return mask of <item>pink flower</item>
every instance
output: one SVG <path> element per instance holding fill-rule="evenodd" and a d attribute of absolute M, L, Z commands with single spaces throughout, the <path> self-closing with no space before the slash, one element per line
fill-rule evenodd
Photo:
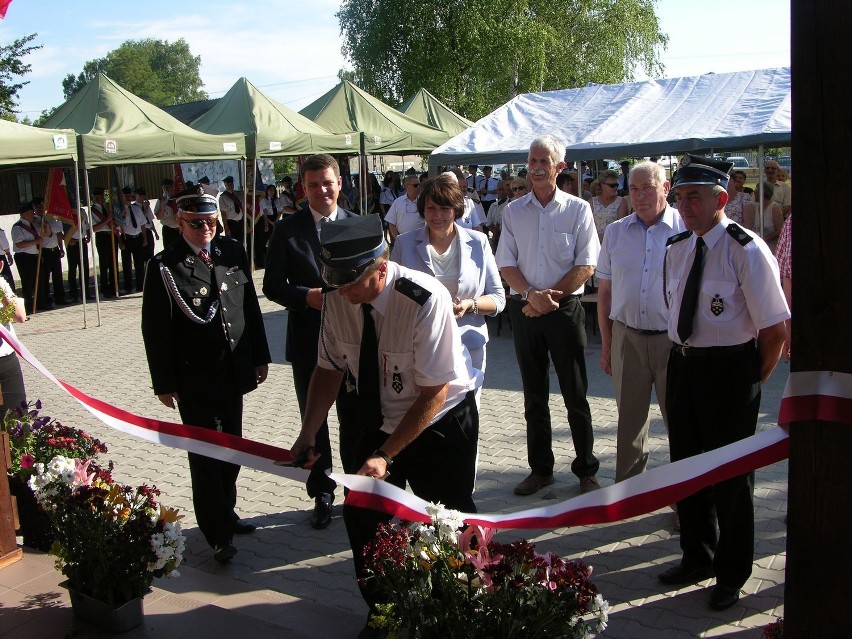
<path fill-rule="evenodd" d="M 75 484 L 83 486 L 90 486 L 95 476 L 95 472 L 89 474 L 88 470 L 92 460 L 85 460 L 75 459 L 75 468 L 73 478 Z"/>
<path fill-rule="evenodd" d="M 35 459 L 33 455 L 29 454 L 23 454 L 20 460 L 20 467 L 23 469 L 28 469 L 33 467 L 35 463 Z"/>

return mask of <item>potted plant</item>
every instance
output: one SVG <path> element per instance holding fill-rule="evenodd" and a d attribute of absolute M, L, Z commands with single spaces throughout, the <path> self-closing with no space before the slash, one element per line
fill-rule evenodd
<path fill-rule="evenodd" d="M 493 529 L 470 525 L 459 533 L 463 522 L 458 512 L 446 510 L 439 504 L 427 508 L 433 524 L 385 524 L 364 551 L 367 569 L 364 584 L 378 589 L 389 603 L 378 606 L 380 614 L 371 616 L 371 626 L 388 631 L 391 637 L 405 636 L 421 639 L 447 639 L 455 637 L 490 639 L 578 638 L 591 636 L 594 628 L 601 632 L 606 626 L 609 606 L 589 580 L 592 570 L 580 561 L 567 561 L 551 553 L 537 554 L 534 546 L 525 540 L 504 544 L 493 542 Z"/>
<path fill-rule="evenodd" d="M 46 464 L 56 456 L 71 458 L 90 459 L 108 450 L 106 445 L 84 431 L 74 427 L 64 425 L 57 420 L 40 414 L 42 406 L 40 401 L 25 403 L 13 410 L 7 411 L 0 425 L 0 430 L 9 437 L 11 461 L 8 471 L 8 477 L 11 494 L 16 498 L 20 524 L 20 530 L 24 545 L 47 552 L 52 544 L 53 539 L 48 517 L 38 505 L 28 482 L 33 475 L 37 464 Z"/>
<path fill-rule="evenodd" d="M 68 578 L 64 585 L 69 589 L 74 614 L 114 631 L 123 631 L 142 623 L 142 598 L 149 592 L 154 577 L 175 577 L 183 555 L 185 544 L 177 510 L 158 505 L 159 490 L 145 485 L 135 488 L 115 482 L 111 475 L 112 465 L 104 469 L 91 461 L 56 456 L 47 464 L 36 463 L 30 482 L 39 503 L 49 515 L 55 537 L 50 553 L 56 557 L 56 567 Z"/>

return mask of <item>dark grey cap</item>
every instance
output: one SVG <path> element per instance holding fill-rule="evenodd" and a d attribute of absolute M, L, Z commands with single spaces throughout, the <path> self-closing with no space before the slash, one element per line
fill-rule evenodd
<path fill-rule="evenodd" d="M 356 282 L 368 267 L 374 263 L 383 253 L 386 247 L 381 219 L 376 213 L 371 215 L 351 217 L 325 223 L 321 227 L 320 239 L 322 247 L 320 254 L 323 280 L 331 287 L 340 288 Z"/>

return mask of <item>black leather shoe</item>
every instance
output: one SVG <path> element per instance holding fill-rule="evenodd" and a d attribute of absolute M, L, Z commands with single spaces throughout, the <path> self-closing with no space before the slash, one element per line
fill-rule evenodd
<path fill-rule="evenodd" d="M 739 589 L 722 584 L 717 583 L 712 591 L 710 599 L 710 607 L 719 611 L 724 610 L 734 605 L 739 600 Z"/>
<path fill-rule="evenodd" d="M 713 577 L 715 573 L 712 567 L 708 566 L 688 567 L 683 564 L 679 564 L 658 575 L 659 582 L 669 585 L 684 585 L 693 584 L 704 580 Z"/>
<path fill-rule="evenodd" d="M 238 520 L 234 521 L 232 530 L 234 534 L 241 535 L 245 535 L 253 533 L 256 529 L 255 525 Z"/>
<path fill-rule="evenodd" d="M 323 493 L 315 498 L 315 506 L 311 518 L 311 524 L 313 528 L 318 530 L 327 528 L 331 522 L 332 514 L 332 507 L 334 500 L 334 495 L 329 493 Z"/>
<path fill-rule="evenodd" d="M 229 562 L 238 552 L 237 548 L 232 543 L 227 543 L 227 544 L 216 546 L 214 550 L 214 558 L 218 563 L 225 564 Z"/>

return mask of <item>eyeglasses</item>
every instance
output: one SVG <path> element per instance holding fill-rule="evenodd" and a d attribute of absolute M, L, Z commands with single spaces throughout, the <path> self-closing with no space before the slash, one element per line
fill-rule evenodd
<path fill-rule="evenodd" d="M 420 183 L 407 183 L 406 186 L 417 187 L 421 186 L 420 185 Z"/>
<path fill-rule="evenodd" d="M 606 186 L 613 188 L 618 188 L 618 184 L 616 183 L 602 183 Z"/>
<path fill-rule="evenodd" d="M 513 192 L 517 192 L 526 190 L 526 187 L 512 187 L 511 190 Z"/>
<path fill-rule="evenodd" d="M 217 225 L 217 220 L 214 218 L 198 218 L 190 220 L 182 218 L 193 230 L 198 230 L 205 226 L 211 229 L 215 229 Z"/>

